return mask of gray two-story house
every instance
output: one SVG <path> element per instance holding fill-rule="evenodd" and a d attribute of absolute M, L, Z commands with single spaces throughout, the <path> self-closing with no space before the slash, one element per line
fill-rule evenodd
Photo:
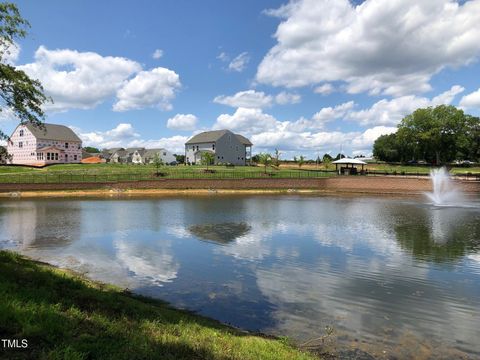
<path fill-rule="evenodd" d="M 245 165 L 250 164 L 252 144 L 247 138 L 239 134 L 235 134 L 229 130 L 217 130 L 199 133 L 186 142 L 185 147 L 185 162 L 188 164 L 201 164 L 202 155 L 205 151 L 214 154 L 214 164 L 222 164 Z"/>

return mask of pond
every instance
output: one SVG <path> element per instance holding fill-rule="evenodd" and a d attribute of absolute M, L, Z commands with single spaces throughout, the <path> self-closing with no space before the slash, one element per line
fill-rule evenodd
<path fill-rule="evenodd" d="M 241 328 L 290 337 L 301 343 L 338 349 L 359 348 L 378 356 L 473 357 L 480 357 L 480 207 L 433 207 L 420 198 L 305 196 L 296 195 L 274 196 L 212 196 L 201 197 L 59 200 L 0 200 L 0 247 L 14 249 L 28 256 L 81 272 L 94 279 L 117 284 L 138 293 L 166 300 L 178 307 L 189 309 Z"/>

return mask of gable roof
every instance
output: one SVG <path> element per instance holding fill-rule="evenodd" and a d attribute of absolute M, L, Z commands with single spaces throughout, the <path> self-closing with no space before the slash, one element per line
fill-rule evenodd
<path fill-rule="evenodd" d="M 40 139 L 56 140 L 65 141 L 76 141 L 81 142 L 81 139 L 77 136 L 73 130 L 68 127 L 63 125 L 51 124 L 44 123 L 41 127 L 37 126 L 28 123 L 23 125 L 37 138 Z"/>
<path fill-rule="evenodd" d="M 155 149 L 146 149 L 145 154 L 144 152 L 144 157 L 146 158 L 150 157 L 154 157 L 156 153 L 165 152 L 169 153 L 168 152 L 166 149 L 162 148 L 159 148 Z"/>
<path fill-rule="evenodd" d="M 215 142 L 220 138 L 227 133 L 229 133 L 233 134 L 230 130 L 215 130 L 213 131 L 208 131 L 200 133 L 194 136 L 186 142 L 186 144 L 203 143 Z M 252 144 L 248 139 L 243 136 L 238 134 L 234 134 L 239 141 L 243 144 L 246 145 L 252 145 Z"/>

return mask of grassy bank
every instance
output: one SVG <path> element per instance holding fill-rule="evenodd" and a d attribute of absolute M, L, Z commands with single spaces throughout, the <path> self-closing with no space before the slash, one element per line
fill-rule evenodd
<path fill-rule="evenodd" d="M 26 259 L 15 253 L 0 251 L 0 334 L 2 339 L 27 339 L 28 348 L 13 350 L 0 347 L 0 358 L 17 359 L 37 358 L 44 359 L 312 359 L 313 355 L 301 352 L 284 341 L 246 333 L 223 325 L 215 321 L 172 308 L 162 302 L 130 295 L 117 288 L 89 281 L 73 273 Z"/>

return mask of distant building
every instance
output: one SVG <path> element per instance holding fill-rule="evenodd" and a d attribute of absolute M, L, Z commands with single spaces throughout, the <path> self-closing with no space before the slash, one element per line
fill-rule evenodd
<path fill-rule="evenodd" d="M 7 162 L 14 164 L 37 165 L 37 166 L 60 163 L 80 163 L 82 156 L 82 140 L 76 135 L 74 131 L 66 126 L 53 124 L 44 124 L 41 126 L 36 126 L 29 124 L 19 124 L 12 134 L 7 144 L 7 152 L 11 157 Z"/>
<path fill-rule="evenodd" d="M 251 159 L 251 155 L 252 143 L 245 137 L 239 134 L 235 134 L 229 130 L 218 130 L 199 133 L 186 142 L 185 147 L 185 162 L 188 164 L 201 164 L 202 153 L 209 152 L 214 155 L 214 164 L 220 164 L 246 165 L 250 163 Z"/>
<path fill-rule="evenodd" d="M 175 156 L 169 151 L 165 149 L 161 148 L 157 149 L 133 148 L 116 148 L 114 149 L 106 149 L 102 151 L 102 156 L 107 162 L 118 163 L 148 164 L 153 162 L 154 155 L 157 153 L 164 164 L 173 164 L 176 160 Z"/>

